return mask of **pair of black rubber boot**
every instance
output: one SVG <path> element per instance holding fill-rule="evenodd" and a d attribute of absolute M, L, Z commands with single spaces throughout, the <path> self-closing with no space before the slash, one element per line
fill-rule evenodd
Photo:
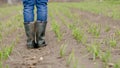
<path fill-rule="evenodd" d="M 45 41 L 45 33 L 47 22 L 37 22 L 33 23 L 25 23 L 24 25 L 27 38 L 27 47 L 30 48 L 35 48 L 42 47 L 47 45 Z"/>

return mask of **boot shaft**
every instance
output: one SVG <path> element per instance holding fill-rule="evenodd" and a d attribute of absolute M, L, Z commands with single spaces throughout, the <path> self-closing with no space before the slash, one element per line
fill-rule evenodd
<path fill-rule="evenodd" d="M 34 23 L 25 23 L 24 25 L 25 31 L 27 38 L 27 45 L 29 48 L 33 48 L 34 46 L 35 35 L 34 28 Z"/>
<path fill-rule="evenodd" d="M 45 33 L 47 22 L 36 22 L 36 40 L 39 46 L 40 45 L 45 44 Z"/>

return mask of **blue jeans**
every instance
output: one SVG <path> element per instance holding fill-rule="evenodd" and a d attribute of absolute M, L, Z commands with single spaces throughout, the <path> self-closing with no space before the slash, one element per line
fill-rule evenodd
<path fill-rule="evenodd" d="M 47 12 L 48 14 L 47 5 L 48 0 L 23 0 L 23 4 L 24 8 L 23 11 L 24 19 L 24 23 L 29 23 L 34 21 L 34 6 L 36 6 L 37 10 L 37 21 L 46 22 L 47 20 Z"/>

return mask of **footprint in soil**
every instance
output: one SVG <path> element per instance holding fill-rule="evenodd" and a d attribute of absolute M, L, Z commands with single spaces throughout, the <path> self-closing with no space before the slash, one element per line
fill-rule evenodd
<path fill-rule="evenodd" d="M 24 58 L 23 66 L 24 65 L 28 68 L 36 68 L 37 63 L 38 63 L 43 60 L 43 57 L 37 58 L 39 57 L 33 56 L 26 56 L 22 57 Z"/>

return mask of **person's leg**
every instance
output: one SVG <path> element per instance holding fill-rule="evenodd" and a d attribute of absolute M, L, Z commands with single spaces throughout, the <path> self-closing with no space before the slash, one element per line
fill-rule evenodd
<path fill-rule="evenodd" d="M 23 10 L 24 20 L 24 25 L 27 38 L 27 44 L 28 48 L 33 48 L 35 43 L 34 42 L 34 38 L 35 34 L 34 33 L 34 28 L 33 30 L 34 26 L 34 22 L 33 24 L 34 18 L 34 5 L 35 1 L 33 0 L 23 0 L 23 4 L 24 8 Z"/>
<path fill-rule="evenodd" d="M 41 21 L 46 22 L 47 20 L 47 4 L 48 0 L 36 0 L 37 13 L 37 21 Z"/>
<path fill-rule="evenodd" d="M 36 39 L 39 47 L 40 46 L 46 46 L 45 39 L 45 32 L 47 21 L 47 16 L 48 12 L 47 5 L 48 0 L 36 0 L 37 14 L 36 28 L 37 32 L 36 30 Z"/>
<path fill-rule="evenodd" d="M 23 0 L 23 4 L 24 8 L 23 11 L 24 19 L 24 23 L 29 23 L 34 21 L 34 7 L 35 1 L 33 0 Z"/>

